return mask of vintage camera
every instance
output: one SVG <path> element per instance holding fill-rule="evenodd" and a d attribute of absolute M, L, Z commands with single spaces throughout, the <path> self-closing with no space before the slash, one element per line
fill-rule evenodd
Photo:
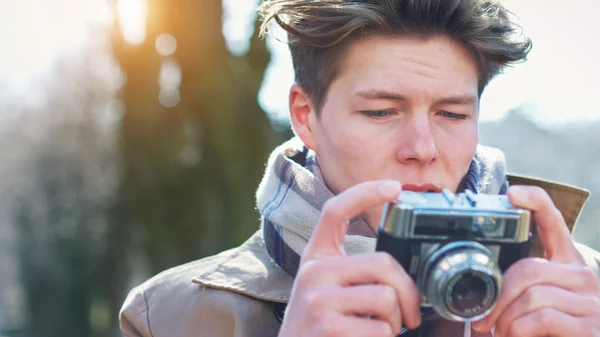
<path fill-rule="evenodd" d="M 404 191 L 397 200 L 386 205 L 378 232 L 376 250 L 389 252 L 410 275 L 418 286 L 422 299 L 421 309 L 432 308 L 440 316 L 448 320 L 463 322 L 479 320 L 491 312 L 500 295 L 502 275 L 513 263 L 529 255 L 533 227 L 529 211 L 513 207 L 505 195 L 481 195 L 468 192 L 456 194 L 444 189 L 442 193 Z"/>

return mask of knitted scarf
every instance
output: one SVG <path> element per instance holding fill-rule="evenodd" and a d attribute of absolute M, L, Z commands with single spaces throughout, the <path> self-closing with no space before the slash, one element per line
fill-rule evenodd
<path fill-rule="evenodd" d="M 321 211 L 326 201 L 335 195 L 327 188 L 314 153 L 306 148 L 298 138 L 294 138 L 275 149 L 268 160 L 266 171 L 257 191 L 257 204 L 261 217 L 261 226 L 266 247 L 269 254 L 276 263 L 290 275 L 295 276 L 299 267 L 300 257 L 320 216 Z M 488 194 L 504 194 L 507 188 L 504 156 L 500 150 L 479 145 L 468 172 L 460 184 L 458 193 L 468 189 L 475 193 Z M 374 251 L 376 243 L 375 235 L 361 216 L 351 220 L 344 242 L 345 251 L 348 255 Z"/>

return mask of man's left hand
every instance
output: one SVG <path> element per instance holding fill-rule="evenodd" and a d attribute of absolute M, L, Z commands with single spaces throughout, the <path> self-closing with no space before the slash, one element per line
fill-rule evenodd
<path fill-rule="evenodd" d="M 598 276 L 587 266 L 574 244 L 564 219 L 546 192 L 542 188 L 527 186 L 514 186 L 509 189 L 508 198 L 514 206 L 531 210 L 537 226 L 537 231 L 545 251 L 545 259 L 535 258 L 526 258 L 516 263 L 507 270 L 503 277 L 502 293 L 493 311 L 483 319 L 473 324 L 474 329 L 481 332 L 489 332 L 495 326 L 494 337 L 526 337 L 549 336 L 569 337 L 574 336 L 600 336 L 600 282 Z"/>

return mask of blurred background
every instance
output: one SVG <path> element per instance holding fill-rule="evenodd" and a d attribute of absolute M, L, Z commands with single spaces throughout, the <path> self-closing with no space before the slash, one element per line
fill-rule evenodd
<path fill-rule="evenodd" d="M 259 0 L 0 0 L 0 336 L 54 337 L 63 336 L 119 336 L 117 313 L 129 289 L 162 270 L 241 244 L 259 225 L 254 196 L 269 151 L 291 136 L 287 116 L 287 92 L 294 76 L 286 46 L 271 39 L 258 40 L 255 8 Z M 592 194 L 575 232 L 576 239 L 600 249 L 600 114 L 596 101 L 600 86 L 600 41 L 594 33 L 600 29 L 596 14 L 600 8 L 598 1 L 505 0 L 535 44 L 528 63 L 514 67 L 493 81 L 483 96 L 481 107 L 481 143 L 504 149 L 511 171 L 566 182 L 589 189 Z"/>

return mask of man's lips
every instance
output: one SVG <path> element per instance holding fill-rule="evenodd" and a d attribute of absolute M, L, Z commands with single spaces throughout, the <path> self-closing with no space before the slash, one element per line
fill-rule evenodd
<path fill-rule="evenodd" d="M 407 184 L 402 184 L 402 190 L 408 191 L 421 192 L 441 192 L 442 188 L 432 183 L 405 183 Z"/>

